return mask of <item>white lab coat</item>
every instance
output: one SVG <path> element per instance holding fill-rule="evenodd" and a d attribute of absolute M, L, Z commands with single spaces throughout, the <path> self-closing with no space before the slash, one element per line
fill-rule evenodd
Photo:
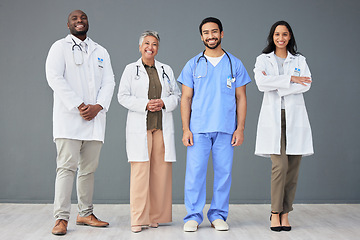
<path fill-rule="evenodd" d="M 129 162 L 133 161 L 136 162 L 149 161 L 147 138 L 147 112 L 146 107 L 149 100 L 148 98 L 149 78 L 140 58 L 137 62 L 131 63 L 126 66 L 121 78 L 118 95 L 118 102 L 129 110 L 128 111 L 126 126 L 126 148 Z M 174 125 L 172 112 L 177 106 L 179 102 L 181 94 L 174 77 L 171 67 L 155 60 L 155 65 L 162 87 L 161 98 L 165 105 L 165 109 L 162 109 L 162 125 L 163 137 L 165 148 L 165 162 L 175 162 L 176 160 L 174 132 Z M 166 76 L 163 76 L 163 65 L 165 72 L 170 78 L 170 85 Z M 137 73 L 137 66 L 139 66 L 139 79 L 136 79 Z"/>
<path fill-rule="evenodd" d="M 295 68 L 300 69 L 300 76 L 305 76 L 312 77 L 304 56 L 299 55 L 295 56 L 288 52 L 287 57 L 284 62 L 284 75 L 279 75 L 278 67 L 274 52 L 267 54 L 262 54 L 257 57 L 254 70 L 255 76 L 255 80 L 259 90 L 264 93 L 263 100 L 259 117 L 258 124 L 256 141 L 255 154 L 264 157 L 270 157 L 270 154 L 280 154 L 281 124 L 281 97 L 284 97 L 286 117 L 286 155 L 301 155 L 305 156 L 313 154 L 312 134 L 303 96 L 303 93 L 310 89 L 311 84 L 304 86 L 290 81 L 292 75 L 294 75 Z M 266 72 L 266 77 L 262 72 Z"/>
<path fill-rule="evenodd" d="M 75 65 L 72 48 L 73 44 L 73 39 L 78 43 L 82 42 L 75 37 L 69 34 L 68 36 L 55 42 L 50 49 L 46 61 L 46 75 L 49 86 L 53 89 L 54 93 L 53 122 L 53 134 L 54 140 L 57 138 L 64 138 L 80 140 L 91 140 L 104 141 L 105 132 L 106 116 L 113 94 L 115 83 L 109 55 L 105 48 L 94 42 L 89 38 L 85 41 L 88 45 L 88 54 L 83 53 L 84 61 L 82 65 Z M 81 117 L 77 108 L 83 102 L 86 104 L 100 104 L 103 108 L 93 120 L 87 121 Z"/>

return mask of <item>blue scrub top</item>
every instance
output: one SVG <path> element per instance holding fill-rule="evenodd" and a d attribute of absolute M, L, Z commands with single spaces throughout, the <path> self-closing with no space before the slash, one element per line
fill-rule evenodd
<path fill-rule="evenodd" d="M 240 60 L 229 53 L 228 54 L 232 62 L 233 74 L 236 80 L 231 85 L 231 89 L 227 85 L 227 79 L 231 78 L 231 74 L 229 58 L 225 54 L 220 61 L 215 67 L 208 61 L 208 62 L 202 57 L 196 66 L 197 59 L 203 54 L 201 53 L 189 60 L 183 69 L 177 81 L 193 89 L 193 96 L 191 108 L 190 125 L 190 131 L 196 133 L 221 132 L 231 134 L 235 131 L 237 122 L 236 115 L 236 106 L 235 89 L 248 84 L 251 80 L 244 66 Z M 196 77 L 194 75 L 195 65 L 196 69 Z"/>

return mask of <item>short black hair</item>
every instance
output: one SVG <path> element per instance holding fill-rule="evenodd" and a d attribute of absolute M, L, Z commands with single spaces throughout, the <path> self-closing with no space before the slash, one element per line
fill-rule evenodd
<path fill-rule="evenodd" d="M 223 30 L 222 24 L 220 20 L 214 17 L 208 17 L 203 20 L 202 21 L 199 26 L 200 35 L 202 35 L 202 26 L 207 23 L 210 22 L 216 23 L 218 26 L 221 33 Z"/>

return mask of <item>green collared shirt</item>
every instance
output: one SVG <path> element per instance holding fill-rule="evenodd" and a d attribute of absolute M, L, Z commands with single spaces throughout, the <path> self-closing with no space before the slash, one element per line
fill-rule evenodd
<path fill-rule="evenodd" d="M 156 69 L 155 66 L 149 66 L 143 63 L 144 66 L 147 72 L 149 79 L 148 99 L 160 99 L 161 97 L 162 86 Z M 148 111 L 147 114 L 147 130 L 157 129 L 162 130 L 162 111 L 152 112 Z"/>

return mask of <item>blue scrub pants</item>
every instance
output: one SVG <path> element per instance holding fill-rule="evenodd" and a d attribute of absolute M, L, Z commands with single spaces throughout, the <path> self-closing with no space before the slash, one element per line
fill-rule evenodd
<path fill-rule="evenodd" d="M 184 219 L 184 223 L 190 220 L 194 220 L 201 224 L 203 220 L 203 211 L 206 201 L 206 176 L 209 156 L 212 149 L 212 153 L 214 173 L 213 196 L 210 208 L 207 214 L 209 221 L 211 222 L 217 219 L 222 219 L 226 221 L 228 215 L 229 205 L 229 198 L 231 183 L 231 174 L 233 158 L 233 152 L 234 148 L 231 145 L 232 134 L 228 134 L 219 132 L 213 132 L 211 133 L 207 133 L 193 134 L 194 145 L 187 148 L 187 157 L 185 183 L 185 204 L 187 212 L 187 215 Z"/>

